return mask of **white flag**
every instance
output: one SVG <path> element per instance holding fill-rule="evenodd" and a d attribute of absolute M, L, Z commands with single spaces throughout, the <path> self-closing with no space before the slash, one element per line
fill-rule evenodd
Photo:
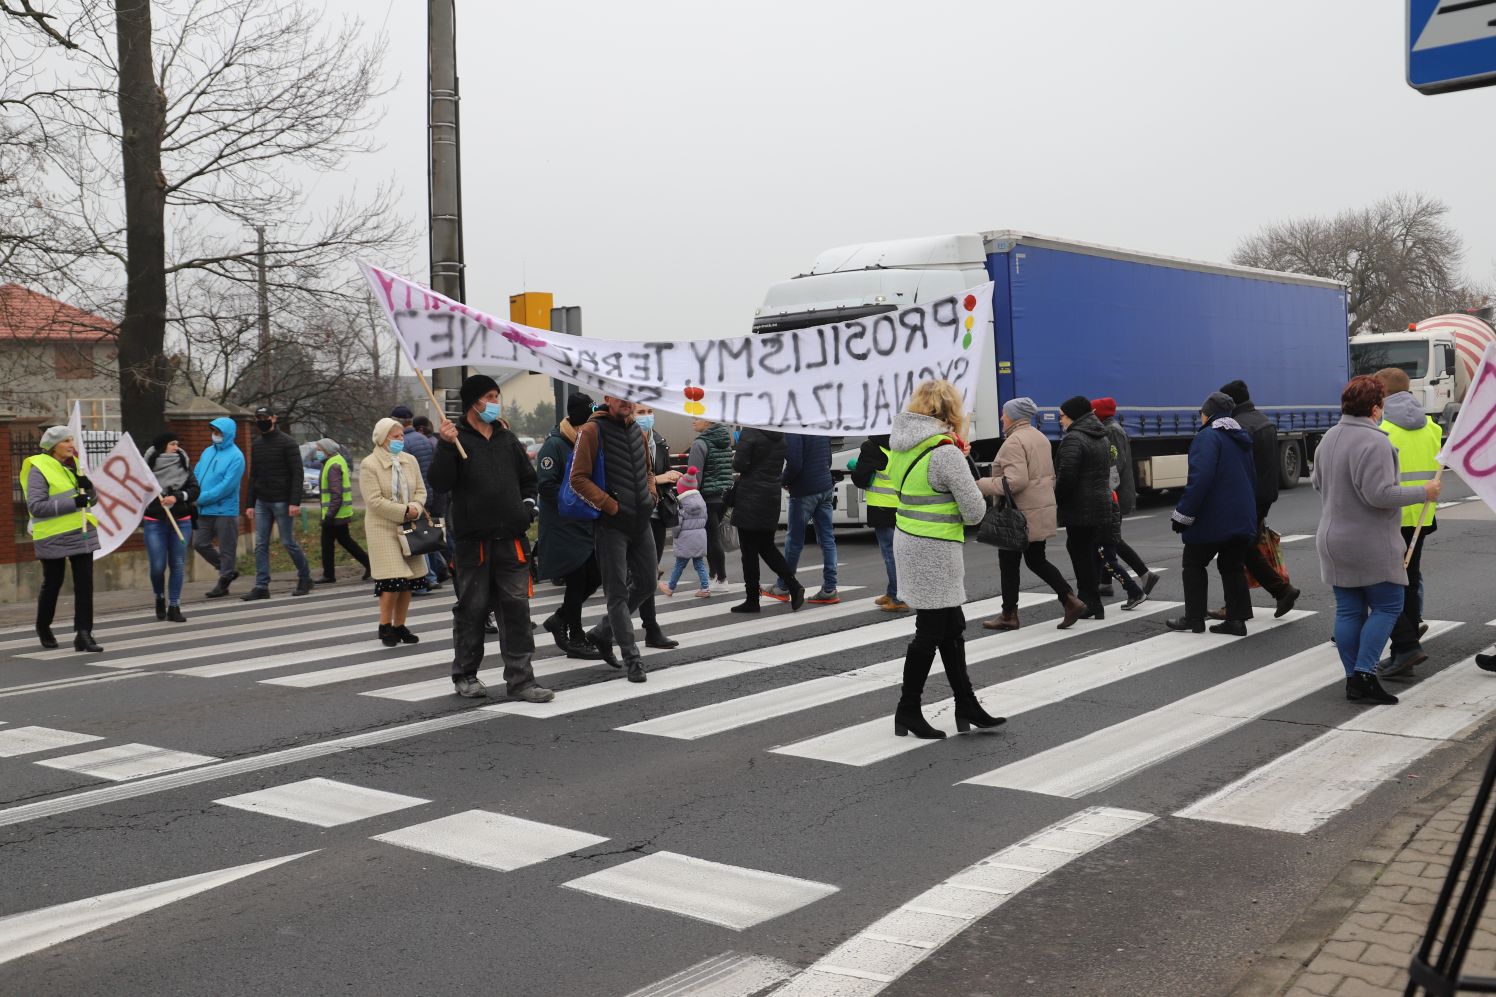
<path fill-rule="evenodd" d="M 1440 462 L 1457 473 L 1483 501 L 1496 510 L 1496 344 L 1488 344 L 1472 379 L 1458 416 L 1439 456 Z"/>
<path fill-rule="evenodd" d="M 91 475 L 97 494 L 97 503 L 90 511 L 98 521 L 101 546 L 94 556 L 97 560 L 114 551 L 131 535 L 140 524 L 146 509 L 160 493 L 159 484 L 130 435 L 125 432 L 116 445 L 100 464 L 97 474 Z"/>
<path fill-rule="evenodd" d="M 77 465 L 80 476 L 89 476 L 90 472 L 86 445 L 83 434 L 80 403 L 75 401 L 68 424 L 68 428 L 72 436 L 77 453 L 76 454 Z"/>

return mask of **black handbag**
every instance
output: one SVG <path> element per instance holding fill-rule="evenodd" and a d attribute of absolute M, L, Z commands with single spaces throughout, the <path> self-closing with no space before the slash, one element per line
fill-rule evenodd
<path fill-rule="evenodd" d="M 446 542 L 443 524 L 440 520 L 433 520 L 427 515 L 423 518 L 403 522 L 399 531 L 399 543 L 406 557 L 423 556 L 445 550 Z"/>
<path fill-rule="evenodd" d="M 1029 543 L 1026 517 L 1014 503 L 1006 477 L 1002 478 L 1004 494 L 986 513 L 979 527 L 977 538 L 979 542 L 997 547 L 1001 550 L 1023 551 Z"/>

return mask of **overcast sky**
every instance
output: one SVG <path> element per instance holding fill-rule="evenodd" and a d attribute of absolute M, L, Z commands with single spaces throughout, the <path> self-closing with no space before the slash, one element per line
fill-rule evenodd
<path fill-rule="evenodd" d="M 1466 269 L 1479 280 L 1496 278 L 1496 88 L 1425 98 L 1404 83 L 1404 8 L 1400 0 L 1259 0 L 1251 4 L 1178 0 L 1032 2 L 928 0 L 762 0 L 750 5 L 645 0 L 577 3 L 458 0 L 468 297 L 473 305 L 506 314 L 508 295 L 529 288 L 583 307 L 586 334 L 636 339 L 742 334 L 769 283 L 805 270 L 824 248 L 863 241 L 1008 228 L 1209 260 L 1227 260 L 1238 239 L 1270 220 L 1360 206 L 1397 191 L 1420 191 L 1446 201 L 1470 251 Z M 425 4 L 416 0 L 330 0 L 332 12 L 355 11 L 391 38 L 384 153 L 352 167 L 359 177 L 395 176 L 410 214 L 425 219 Z M 327 176 L 317 192 L 333 197 L 341 180 Z"/>

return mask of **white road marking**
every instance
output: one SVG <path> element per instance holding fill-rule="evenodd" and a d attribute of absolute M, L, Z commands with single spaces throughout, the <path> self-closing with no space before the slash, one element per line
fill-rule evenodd
<path fill-rule="evenodd" d="M 25 754 L 48 751 L 103 739 L 98 736 L 39 726 L 23 726 L 0 730 L 0 757 L 13 757 Z"/>
<path fill-rule="evenodd" d="M 619 728 L 626 731 L 687 740 L 693 740 L 849 698 L 901 683 L 903 656 L 880 663 L 666 715 Z M 1151 601 L 1129 615 L 1113 614 L 1099 623 L 1088 624 L 1085 629 L 1058 630 L 1050 626 L 1032 626 L 1014 634 L 1001 633 L 969 642 L 966 646 L 967 664 L 980 663 L 1059 642 L 1178 607 L 1179 603 Z M 1050 602 L 1051 597 L 1034 594 L 1039 601 Z M 977 604 L 966 607 L 975 619 Z M 908 622 L 908 632 L 913 633 L 913 620 Z M 842 635 L 830 635 L 836 641 Z M 765 649 L 771 653 L 780 649 Z"/>
<path fill-rule="evenodd" d="M 1462 504 L 1464 500 L 1455 500 L 1451 501 L 1437 503 L 1436 508 L 1439 509 L 1444 509 L 1460 505 Z"/>
<path fill-rule="evenodd" d="M 729 659 L 716 659 L 668 668 L 652 675 L 646 684 L 625 683 L 620 672 L 609 671 L 620 679 L 567 690 L 549 704 L 502 703 L 486 708 L 501 712 L 515 712 L 530 716 L 553 716 L 691 685 L 737 671 L 749 671 L 788 661 L 780 652 L 794 649 L 792 644 L 773 648 L 776 660 L 766 663 L 748 661 L 749 654 Z M 790 620 L 788 606 L 781 613 L 696 631 L 685 636 L 693 650 L 764 633 L 766 628 L 782 628 L 846 617 L 878 608 L 872 599 L 802 610 Z M 438 698 L 452 694 L 451 678 L 444 678 L 361 692 L 363 696 L 413 702 Z M 570 662 L 559 656 L 550 660 L 564 665 L 559 670 L 569 671 L 578 667 L 607 668 L 600 662 Z M 839 647 L 856 647 L 857 636 L 863 627 L 839 634 Z M 710 669 L 730 660 L 731 667 Z M 697 670 L 704 667 L 711 670 L 711 676 Z"/>
<path fill-rule="evenodd" d="M 768 988 L 792 977 L 797 968 L 778 959 L 729 951 L 701 962 L 654 984 L 632 992 L 626 997 L 754 997 L 765 992 Z"/>
<path fill-rule="evenodd" d="M 324 827 L 333 827 L 429 803 L 429 800 L 363 787 L 318 777 L 213 801 L 221 805 Z"/>
<path fill-rule="evenodd" d="M 69 688 L 86 686 L 104 682 L 111 682 L 123 679 L 137 678 L 150 674 L 143 671 L 129 671 L 110 674 L 78 676 L 70 678 L 31 683 L 10 687 L 0 688 L 0 698 L 5 698 Z"/>
<path fill-rule="evenodd" d="M 1280 537 L 1280 545 L 1283 544 L 1293 543 L 1314 538 L 1315 534 L 1293 534 Z"/>
<path fill-rule="evenodd" d="M 660 910 L 741 931 L 768 920 L 782 916 L 838 891 L 836 886 L 743 867 L 712 862 L 667 851 L 662 851 L 564 883 L 567 888 Z"/>
<path fill-rule="evenodd" d="M 1342 724 L 1177 812 L 1177 816 L 1303 834 L 1318 828 L 1420 758 L 1485 719 L 1496 706 L 1496 678 L 1476 668 L 1469 657 L 1399 693 L 1400 703 L 1393 707 L 1370 707 Z"/>
<path fill-rule="evenodd" d="M 124 781 L 220 761 L 216 757 L 166 749 L 138 743 L 130 743 L 61 757 L 39 761 L 38 765 L 78 773 L 112 781 Z"/>
<path fill-rule="evenodd" d="M 1326 687 L 1339 686 L 1345 678 L 1336 647 L 1320 645 L 1210 687 L 1191 696 L 964 781 L 971 784 L 1077 798 L 1112 785 Z M 1432 620 L 1426 641 L 1447 633 L 1461 624 Z"/>
<path fill-rule="evenodd" d="M 500 871 L 511 871 L 604 843 L 607 838 L 579 831 L 502 814 L 476 809 L 374 836 L 373 840 L 479 867 Z"/>
<path fill-rule="evenodd" d="M 991 855 L 914 898 L 837 947 L 774 992 L 774 997 L 866 997 L 881 991 L 972 924 L 1046 876 L 1082 856 L 1150 823 L 1156 818 L 1143 812 L 1091 807 Z"/>
<path fill-rule="evenodd" d="M 99 787 L 57 797 L 0 809 L 0 828 L 117 802 L 174 790 L 271 768 L 281 767 L 362 748 L 385 744 L 494 719 L 496 715 L 475 709 L 468 709 L 413 722 L 409 722 L 230 760 L 114 786 Z"/>
<path fill-rule="evenodd" d="M 133 888 L 0 918 L 0 964 L 11 961 L 177 901 L 314 853 L 310 851 Z"/>
<path fill-rule="evenodd" d="M 991 712 L 1011 717 L 1057 703 L 1082 693 L 1196 656 L 1218 653 L 1222 648 L 1245 638 L 1172 632 L 1118 648 L 1104 650 L 977 691 Z M 862 767 L 937 742 L 893 735 L 891 715 L 770 750 L 775 753 Z M 1295 610 L 1281 619 L 1252 623 L 1250 637 L 1315 614 Z M 953 698 L 923 708 L 926 719 L 937 725 L 955 708 Z"/>

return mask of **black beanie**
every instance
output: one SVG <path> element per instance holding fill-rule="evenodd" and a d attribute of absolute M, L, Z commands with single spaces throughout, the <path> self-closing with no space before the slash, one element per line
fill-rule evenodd
<path fill-rule="evenodd" d="M 1231 397 L 1235 405 L 1240 405 L 1250 401 L 1250 395 L 1246 383 L 1239 379 L 1228 383 L 1221 388 L 1220 392 Z"/>
<path fill-rule="evenodd" d="M 583 393 L 576 393 L 569 397 L 566 408 L 568 420 L 574 428 L 578 428 L 590 418 L 595 403 L 591 397 Z"/>
<path fill-rule="evenodd" d="M 1078 395 L 1063 402 L 1060 407 L 1062 412 L 1073 421 L 1078 420 L 1092 412 L 1092 406 L 1090 400 L 1084 396 Z"/>
<path fill-rule="evenodd" d="M 162 433 L 153 439 L 150 445 L 149 449 L 154 450 L 157 455 L 164 453 L 166 445 L 171 442 L 179 440 L 178 434 L 168 431 Z"/>
<path fill-rule="evenodd" d="M 1229 415 L 1233 410 L 1236 403 L 1230 395 L 1220 391 L 1210 394 L 1201 407 L 1201 412 L 1208 419 L 1212 419 L 1222 415 Z"/>
<path fill-rule="evenodd" d="M 498 383 L 491 377 L 485 374 L 478 373 L 470 376 L 464 380 L 460 388 L 460 397 L 464 414 L 468 411 L 478 400 L 491 391 L 496 391 L 499 387 Z"/>

